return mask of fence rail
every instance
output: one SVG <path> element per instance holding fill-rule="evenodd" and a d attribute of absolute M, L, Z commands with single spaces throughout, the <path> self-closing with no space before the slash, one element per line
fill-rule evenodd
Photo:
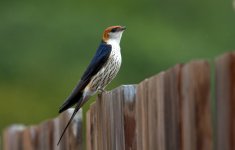
<path fill-rule="evenodd" d="M 85 146 L 87 150 L 210 150 L 214 149 L 219 150 L 235 150 L 235 52 L 231 52 L 218 57 L 215 61 L 215 73 L 211 73 L 210 65 L 206 60 L 194 61 L 184 64 L 177 65 L 170 69 L 143 81 L 136 85 L 125 85 L 97 97 L 97 99 L 86 113 L 86 140 L 86 144 L 82 148 L 82 111 L 79 112 L 62 141 L 59 147 L 55 146 L 61 132 L 71 113 L 72 109 L 64 113 L 57 118 L 46 121 L 38 125 L 29 127 L 19 126 L 11 126 L 4 131 L 3 140 L 4 150 L 12 150 L 23 149 L 27 150 L 36 149 L 83 149 Z M 211 96 L 213 93 L 210 87 L 212 79 L 215 79 L 215 96 Z M 215 112 L 212 116 L 212 102 L 216 104 Z M 212 117 L 213 115 L 216 121 L 213 122 Z M 214 74 L 215 78 L 210 79 Z"/>

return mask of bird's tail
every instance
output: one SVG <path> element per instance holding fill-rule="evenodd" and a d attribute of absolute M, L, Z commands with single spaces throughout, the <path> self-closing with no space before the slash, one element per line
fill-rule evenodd
<path fill-rule="evenodd" d="M 78 102 L 79 104 L 81 100 L 82 102 L 83 92 L 73 92 L 70 97 L 66 100 L 60 108 L 59 111 L 59 113 L 61 113 L 71 107 Z"/>
<path fill-rule="evenodd" d="M 81 102 L 77 104 L 72 115 L 67 124 L 63 131 L 57 144 L 57 146 L 58 146 L 60 142 L 68 127 L 73 119 L 80 108 L 81 106 Z"/>

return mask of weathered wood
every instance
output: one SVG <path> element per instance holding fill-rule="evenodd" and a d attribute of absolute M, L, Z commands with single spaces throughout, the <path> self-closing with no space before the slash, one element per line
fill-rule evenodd
<path fill-rule="evenodd" d="M 90 111 L 91 107 L 90 106 L 90 109 L 86 112 L 86 149 L 88 150 L 92 150 L 92 147 L 93 133 L 92 134 L 93 130 L 91 118 L 91 109 Z"/>
<path fill-rule="evenodd" d="M 110 104 L 110 110 L 111 114 L 110 116 L 112 120 L 110 126 L 113 132 L 111 132 L 111 148 L 114 150 L 125 149 L 124 140 L 124 122 L 123 107 L 123 103 L 121 95 L 121 90 L 118 88 L 109 94 L 107 99 Z M 109 98 L 113 97 L 112 98 L 112 99 Z"/>
<path fill-rule="evenodd" d="M 3 144 L 4 142 L 3 146 L 4 150 L 23 150 L 22 137 L 22 133 L 25 127 L 26 126 L 20 125 L 13 125 L 8 128 L 4 130 L 3 137 Z"/>
<path fill-rule="evenodd" d="M 87 150 L 212 150 L 213 146 L 212 139 L 212 120 L 211 109 L 210 86 L 210 68 L 208 62 L 204 61 L 194 61 L 189 63 L 176 66 L 157 75 L 143 81 L 137 85 L 122 86 L 109 92 L 99 95 L 96 102 L 92 104 L 86 115 L 86 144 Z M 13 126 L 6 129 L 3 134 L 4 150 L 15 150 L 22 149 L 26 150 L 37 149 L 49 150 L 82 149 L 82 110 L 78 113 L 72 122 L 64 136 L 59 146 L 57 146 L 58 140 L 74 109 L 70 109 L 53 120 L 48 120 L 38 125 L 25 128 L 21 126 Z M 216 61 L 216 94 L 217 114 L 216 128 L 217 134 L 213 134 L 216 140 L 214 144 L 218 150 L 235 150 L 235 52 L 220 56 Z"/>
<path fill-rule="evenodd" d="M 151 150 L 164 150 L 166 149 L 165 120 L 164 121 L 165 115 L 165 111 L 164 92 L 164 80 L 165 72 L 161 72 L 156 76 L 153 77 L 148 80 L 148 86 L 147 84 L 148 92 L 148 108 L 147 112 L 148 122 L 148 134 L 145 136 L 148 136 L 149 143 L 148 144 L 148 149 Z"/>
<path fill-rule="evenodd" d="M 27 128 L 23 131 L 23 140 L 22 138 L 23 142 L 22 142 L 23 144 L 23 149 L 26 150 L 32 150 L 37 149 L 39 141 L 38 136 L 38 128 L 36 126 L 32 126 Z"/>
<path fill-rule="evenodd" d="M 97 150 L 98 148 L 97 144 L 98 146 L 97 130 L 98 132 L 97 124 L 96 107 L 95 103 L 91 103 L 93 104 L 91 105 L 89 110 L 86 115 L 87 115 L 87 119 L 86 130 L 87 134 L 86 135 L 87 150 Z"/>
<path fill-rule="evenodd" d="M 82 140 L 82 110 L 81 108 L 75 116 L 63 137 L 59 145 L 57 145 L 57 143 L 61 135 L 71 116 L 74 110 L 75 109 L 71 108 L 59 115 L 59 117 L 55 118 L 53 121 L 54 130 L 53 131 L 53 136 L 52 141 L 53 147 L 55 150 L 74 149 L 79 149 L 77 150 L 83 149 Z"/>
<path fill-rule="evenodd" d="M 42 123 L 38 126 L 38 149 L 43 150 L 41 149 L 46 150 L 52 150 L 53 148 L 53 135 L 52 137 L 53 129 L 53 121 L 51 120 L 47 120 L 49 121 L 46 121 Z"/>
<path fill-rule="evenodd" d="M 70 127 L 69 130 L 68 135 L 69 133 L 69 149 L 74 150 L 72 149 L 77 150 L 83 150 L 82 129 L 82 119 L 83 121 L 82 115 L 83 117 L 82 109 L 80 109 L 75 117 L 74 116 L 73 122 Z M 74 110 L 70 111 L 70 116 L 68 117 L 70 117 L 73 111 Z"/>
<path fill-rule="evenodd" d="M 167 149 L 171 150 L 184 148 L 185 150 L 192 149 L 208 150 L 212 149 L 212 138 L 211 131 L 212 133 L 210 103 L 210 87 L 209 89 L 210 80 L 209 76 L 210 72 L 208 63 L 199 61 L 197 62 L 192 62 L 184 66 L 182 65 L 178 65 L 171 69 L 165 72 L 163 72 L 151 78 L 140 83 L 137 88 L 137 134 L 138 132 L 137 141 L 137 148 L 142 149 L 156 150 L 157 149 L 162 150 Z"/>
<path fill-rule="evenodd" d="M 116 150 L 123 149 L 132 150 L 136 149 L 136 135 L 135 137 L 136 132 L 135 123 L 136 125 L 135 118 L 135 85 L 130 85 L 128 86 L 122 86 L 116 89 L 111 92 L 104 93 L 101 95 L 99 95 L 97 101 L 91 105 L 90 111 L 88 111 L 87 116 L 87 133 L 90 133 L 90 135 L 87 135 L 87 149 L 104 150 Z"/>
<path fill-rule="evenodd" d="M 179 80 L 180 64 L 175 67 L 165 72 L 163 72 L 140 83 L 137 88 L 137 100 L 136 104 L 137 112 L 136 110 L 137 128 L 137 149 L 159 150 L 170 149 L 168 150 L 180 149 L 180 126 L 179 122 L 180 117 L 179 106 L 179 93 L 178 89 L 179 85 Z"/>
<path fill-rule="evenodd" d="M 58 140 L 74 109 L 69 109 L 63 113 L 57 118 L 53 120 L 47 120 L 36 126 L 30 126 L 26 128 L 24 126 L 20 125 L 15 125 L 8 128 L 4 131 L 4 150 L 50 150 L 79 149 L 77 150 L 82 149 L 82 110 L 79 111 L 70 125 L 61 142 L 57 147 L 57 144 Z"/>
<path fill-rule="evenodd" d="M 55 149 L 61 149 L 59 150 L 70 149 L 78 149 L 78 150 L 83 148 L 82 145 L 82 110 L 81 108 L 75 116 L 67 130 L 59 145 L 57 145 L 57 143 L 64 128 L 67 124 L 74 110 L 75 109 L 71 108 L 66 111 L 62 113 L 59 117 L 54 120 L 54 130 L 53 135 L 54 139 L 52 143 L 53 143 Z"/>
<path fill-rule="evenodd" d="M 229 53 L 222 56 L 216 59 L 216 91 L 217 113 L 217 123 L 216 121 L 217 127 L 216 146 L 218 150 L 234 150 L 235 148 L 235 53 L 233 52 L 234 53 Z"/>
<path fill-rule="evenodd" d="M 177 65 L 174 67 L 166 71 L 164 77 L 164 86 L 163 84 L 164 92 L 163 90 L 164 97 L 164 101 L 163 99 L 164 105 L 164 112 L 165 132 L 165 148 L 168 150 L 182 150 L 181 140 L 182 140 L 181 128 L 181 124 L 182 120 L 181 121 L 180 100 L 180 98 L 181 100 L 179 88 L 180 90 L 180 76 L 182 65 Z"/>
<path fill-rule="evenodd" d="M 148 99 L 147 95 L 148 91 L 147 87 L 148 79 L 147 79 L 143 81 L 137 86 L 136 101 L 136 109 L 137 131 L 138 135 L 137 136 L 137 150 L 143 150 L 148 149 L 148 137 L 149 137 L 147 133 L 148 133 L 148 119 L 147 115 L 148 105 Z M 154 130 L 153 132 L 155 132 Z"/>
<path fill-rule="evenodd" d="M 204 61 L 194 61 L 196 62 L 191 62 L 183 66 L 181 74 L 181 85 L 180 83 L 182 110 L 182 118 L 183 146 L 182 144 L 184 150 L 212 150 L 212 131 L 210 101 L 210 71 L 208 62 Z"/>
<path fill-rule="evenodd" d="M 110 129 L 112 130 L 111 135 L 111 148 L 114 150 L 116 150 L 125 149 L 124 136 L 124 122 L 123 105 L 122 92 L 121 88 L 117 88 L 117 89 L 109 93 L 109 94 L 106 101 L 109 102 L 110 106 L 108 109 L 110 110 L 110 119 L 113 119 L 111 120 Z"/>
<path fill-rule="evenodd" d="M 123 106 L 124 120 L 124 130 L 125 146 L 125 150 L 135 150 L 137 149 L 137 145 L 136 140 L 137 140 L 136 129 L 136 96 L 136 86 L 134 85 L 130 85 L 132 86 L 125 86 L 123 90 L 123 98 L 124 102 Z"/>

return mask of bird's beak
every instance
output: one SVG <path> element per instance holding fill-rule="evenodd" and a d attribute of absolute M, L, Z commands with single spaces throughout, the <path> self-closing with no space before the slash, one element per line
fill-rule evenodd
<path fill-rule="evenodd" d="M 119 28 L 119 31 L 123 31 L 127 29 L 125 28 L 127 27 L 123 26 Z"/>

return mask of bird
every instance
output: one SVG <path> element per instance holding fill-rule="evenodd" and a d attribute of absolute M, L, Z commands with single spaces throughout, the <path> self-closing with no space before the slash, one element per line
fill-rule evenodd
<path fill-rule="evenodd" d="M 105 29 L 102 36 L 102 39 L 96 52 L 87 68 L 83 74 L 79 82 L 70 95 L 65 101 L 59 109 L 59 114 L 76 104 L 74 111 L 70 118 L 61 135 L 57 144 L 58 146 L 66 130 L 78 111 L 83 105 L 83 104 L 87 102 L 90 97 L 97 93 L 101 94 L 101 93 L 105 92 L 105 87 L 114 79 L 118 72 L 121 66 L 122 59 L 121 54 L 120 42 L 122 37 L 123 32 L 126 30 L 126 26 L 115 25 L 117 26 L 111 26 Z"/>

